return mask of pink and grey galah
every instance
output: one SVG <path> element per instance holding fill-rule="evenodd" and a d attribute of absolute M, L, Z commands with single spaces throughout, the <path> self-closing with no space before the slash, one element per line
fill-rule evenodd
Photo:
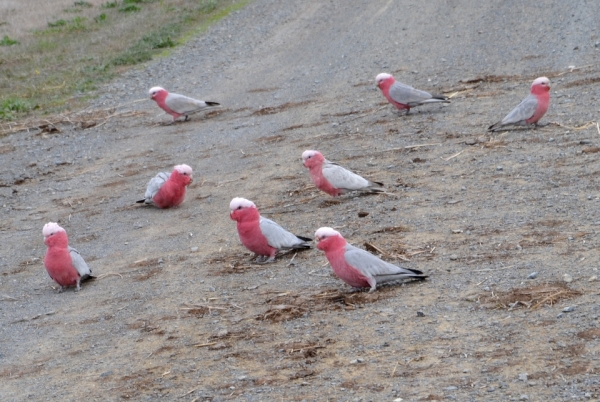
<path fill-rule="evenodd" d="M 442 95 L 433 95 L 424 91 L 416 89 L 410 86 L 396 81 L 392 75 L 387 73 L 381 73 L 376 76 L 376 81 L 378 86 L 381 90 L 385 98 L 400 111 L 405 110 L 407 115 L 411 108 L 429 103 L 436 103 L 441 102 L 446 103 L 450 103 L 450 100 L 446 97 Z"/>
<path fill-rule="evenodd" d="M 44 265 L 50 277 L 60 286 L 59 293 L 67 287 L 76 286 L 76 291 L 80 291 L 80 283 L 85 280 L 96 278 L 91 275 L 91 270 L 77 250 L 69 246 L 67 234 L 64 228 L 60 227 L 57 223 L 49 222 L 43 228 L 44 242 L 48 248 L 44 260 Z"/>
<path fill-rule="evenodd" d="M 370 287 L 370 293 L 376 289 L 377 284 L 415 279 L 422 280 L 429 277 L 419 270 L 402 268 L 384 261 L 372 254 L 366 251 L 353 246 L 346 242 L 346 241 L 339 232 L 329 227 L 321 227 L 315 233 L 315 239 L 317 243 L 317 248 L 325 252 L 327 258 L 335 274 L 343 281 L 355 288 L 363 288 Z"/>
<path fill-rule="evenodd" d="M 385 192 L 382 183 L 370 181 L 346 169 L 335 163 L 328 161 L 319 151 L 313 150 L 307 150 L 302 153 L 303 165 L 309 169 L 309 173 L 312 180 L 316 187 L 334 197 L 338 196 L 351 191 L 358 191 L 372 193 Z"/>
<path fill-rule="evenodd" d="M 311 247 L 309 243 L 312 239 L 295 235 L 287 231 L 274 221 L 260 216 L 259 212 L 255 205 L 252 201 L 242 198 L 236 197 L 231 200 L 230 205 L 230 219 L 237 221 L 237 228 L 239 237 L 242 243 L 246 248 L 255 253 L 257 257 L 256 262 L 263 263 L 273 262 L 277 253 L 284 250 L 301 249 L 308 249 Z"/>
<path fill-rule="evenodd" d="M 182 95 L 171 93 L 161 87 L 154 87 L 149 90 L 150 97 L 158 104 L 158 106 L 173 117 L 173 123 L 178 117 L 185 116 L 184 122 L 188 120 L 188 116 L 205 109 L 219 106 L 220 104 L 216 102 L 198 100 Z"/>
<path fill-rule="evenodd" d="M 548 109 L 550 101 L 550 80 L 546 77 L 539 77 L 532 82 L 530 94 L 523 100 L 502 120 L 492 125 L 487 129 L 490 131 L 495 131 L 511 125 L 537 125 L 537 123 L 544 115 Z"/>
<path fill-rule="evenodd" d="M 143 203 L 155 206 L 159 208 L 169 208 L 178 206 L 184 201 L 186 192 L 186 187 L 193 182 L 192 172 L 192 168 L 185 164 L 180 165 L 176 165 L 170 175 L 165 172 L 161 172 L 149 181 L 144 199 L 136 201 L 138 203 Z"/>

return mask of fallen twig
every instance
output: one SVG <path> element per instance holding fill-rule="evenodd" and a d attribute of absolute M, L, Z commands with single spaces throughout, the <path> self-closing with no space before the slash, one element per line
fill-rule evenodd
<path fill-rule="evenodd" d="M 217 344 L 217 342 L 208 342 L 210 343 L 196 344 L 192 346 L 199 347 L 204 347 L 211 346 Z"/>
<path fill-rule="evenodd" d="M 461 151 L 447 158 L 440 158 L 443 159 L 445 161 L 449 161 L 449 160 L 454 158 L 458 156 L 464 152 L 464 151 L 468 149 L 469 148 L 466 148 Z"/>
<path fill-rule="evenodd" d="M 121 274 L 117 273 L 107 273 L 100 275 L 95 278 L 98 280 L 99 280 L 109 276 L 119 276 L 122 280 L 123 278 L 123 276 Z"/>

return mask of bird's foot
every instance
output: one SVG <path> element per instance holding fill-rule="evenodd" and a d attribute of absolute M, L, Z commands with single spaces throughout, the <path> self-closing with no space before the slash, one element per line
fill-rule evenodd
<path fill-rule="evenodd" d="M 275 261 L 275 257 L 261 256 L 259 256 L 254 262 L 258 264 L 264 264 L 271 263 Z"/>
<path fill-rule="evenodd" d="M 57 293 L 59 293 L 59 294 L 63 292 L 65 289 L 65 287 L 61 286 L 60 286 Z"/>

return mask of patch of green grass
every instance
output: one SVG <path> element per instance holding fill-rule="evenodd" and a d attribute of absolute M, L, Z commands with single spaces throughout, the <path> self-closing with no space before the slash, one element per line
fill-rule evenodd
<path fill-rule="evenodd" d="M 74 2 L 74 6 L 81 7 L 85 7 L 90 8 L 94 6 L 90 3 L 85 1 L 79 0 Z"/>
<path fill-rule="evenodd" d="M 118 10 L 120 12 L 138 12 L 142 9 L 134 4 L 130 4 L 123 7 Z"/>
<path fill-rule="evenodd" d="M 112 64 L 117 65 L 131 65 L 136 64 L 150 60 L 155 50 L 160 49 L 168 48 L 176 46 L 176 42 L 171 38 L 176 37 L 180 34 L 182 27 L 177 24 L 171 24 L 160 29 L 145 36 L 131 47 L 121 54 L 112 60 Z"/>
<path fill-rule="evenodd" d="M 204 31 L 209 25 L 246 4 L 249 0 L 211 0 L 179 0 L 173 2 L 150 0 L 108 0 L 102 7 L 100 15 L 87 19 L 80 17 L 50 22 L 47 29 L 19 39 L 21 45 L 2 48 L 0 59 L 0 108 L 0 121 L 19 118 L 24 114 L 44 114 L 60 112 L 70 108 L 81 108 L 90 95 L 102 83 L 112 79 L 132 65 L 147 61 L 154 57 L 168 54 L 170 49 Z M 120 13 L 119 7 L 142 4 L 140 12 Z M 206 12 L 214 3 L 216 7 L 211 13 Z M 173 13 L 166 9 L 171 6 L 177 8 Z"/>
<path fill-rule="evenodd" d="M 36 34 L 41 35 L 49 35 L 57 33 L 68 32 L 78 32 L 85 31 L 88 29 L 86 25 L 87 18 L 78 16 L 72 19 L 68 20 L 61 19 L 54 22 L 48 22 L 49 28 L 45 30 L 41 31 L 37 31 Z"/>
<path fill-rule="evenodd" d="M 25 100 L 18 98 L 14 97 L 10 97 L 3 100 L 0 104 L 0 120 L 11 120 L 15 118 L 18 113 L 22 113 L 30 111 L 32 108 L 31 104 Z"/>
<path fill-rule="evenodd" d="M 87 30 L 85 23 L 87 20 L 87 18 L 81 17 L 75 17 L 68 23 L 66 29 L 70 32 L 84 31 Z"/>
<path fill-rule="evenodd" d="M 63 19 L 61 19 L 54 22 L 48 22 L 48 25 L 51 29 L 52 28 L 62 27 L 67 25 L 67 21 Z"/>
<path fill-rule="evenodd" d="M 101 23 L 106 21 L 107 17 L 105 13 L 103 13 L 94 18 L 94 21 L 97 23 Z"/>
<path fill-rule="evenodd" d="M 207 14 L 211 13 L 212 12 L 216 9 L 218 5 L 218 1 L 216 0 L 201 0 L 199 9 L 202 13 Z"/>
<path fill-rule="evenodd" d="M 10 38 L 6 35 L 0 40 L 0 46 L 10 46 L 19 44 L 19 42 Z"/>

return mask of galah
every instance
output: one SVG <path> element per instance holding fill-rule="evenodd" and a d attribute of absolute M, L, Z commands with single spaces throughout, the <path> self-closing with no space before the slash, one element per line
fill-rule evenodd
<path fill-rule="evenodd" d="M 307 150 L 302 153 L 303 165 L 309 169 L 310 176 L 316 187 L 334 197 L 352 191 L 359 191 L 373 193 L 384 192 L 383 184 L 379 182 L 372 182 L 346 169 L 335 163 L 326 160 L 320 152 L 315 150 Z"/>
<path fill-rule="evenodd" d="M 48 248 L 44 260 L 44 265 L 50 277 L 60 286 L 59 293 L 63 291 L 66 287 L 75 286 L 78 292 L 80 289 L 80 283 L 85 280 L 96 278 L 91 275 L 91 270 L 77 250 L 69 246 L 67 234 L 64 228 L 60 227 L 57 223 L 49 222 L 43 228 L 44 242 Z"/>
<path fill-rule="evenodd" d="M 173 122 L 181 116 L 185 116 L 184 122 L 188 120 L 188 116 L 195 113 L 208 108 L 219 106 L 220 104 L 216 102 L 197 100 L 180 94 L 170 93 L 161 87 L 152 87 L 149 91 L 150 96 L 158 105 L 162 109 L 173 117 Z"/>
<path fill-rule="evenodd" d="M 308 249 L 311 247 L 309 243 L 312 239 L 295 235 L 287 231 L 274 221 L 260 216 L 258 209 L 252 201 L 243 198 L 235 197 L 230 203 L 230 219 L 237 221 L 237 228 L 239 237 L 243 245 L 248 249 L 256 254 L 257 258 L 256 262 L 263 263 L 273 262 L 277 253 L 282 250 L 301 249 Z"/>
<path fill-rule="evenodd" d="M 550 80 L 546 77 L 539 77 L 534 80 L 531 86 L 530 94 L 520 103 L 502 120 L 492 125 L 487 130 L 494 131 L 510 125 L 537 125 L 537 123 L 544 115 L 548 109 L 550 101 Z"/>
<path fill-rule="evenodd" d="M 407 115 L 411 108 L 428 103 L 434 103 L 439 102 L 450 103 L 447 97 L 440 95 L 433 95 L 424 91 L 416 89 L 408 85 L 395 81 L 394 77 L 390 74 L 385 73 L 381 73 L 376 76 L 376 81 L 378 86 L 381 90 L 385 98 L 400 111 L 405 110 Z"/>
<path fill-rule="evenodd" d="M 353 246 L 346 242 L 346 241 L 339 232 L 329 227 L 320 227 L 315 234 L 315 239 L 317 243 L 317 248 L 325 252 L 327 258 L 335 274 L 342 280 L 354 288 L 361 288 L 370 287 L 370 293 L 376 289 L 377 284 L 412 279 L 424 279 L 429 277 L 418 270 L 402 268 L 384 261 L 372 254 L 366 251 Z"/>
<path fill-rule="evenodd" d="M 139 203 L 151 204 L 159 208 L 170 208 L 180 205 L 184 200 L 186 192 L 186 187 L 193 182 L 192 173 L 192 168 L 185 164 L 180 165 L 176 165 L 170 175 L 165 172 L 161 172 L 149 181 L 144 199 L 135 202 Z"/>

